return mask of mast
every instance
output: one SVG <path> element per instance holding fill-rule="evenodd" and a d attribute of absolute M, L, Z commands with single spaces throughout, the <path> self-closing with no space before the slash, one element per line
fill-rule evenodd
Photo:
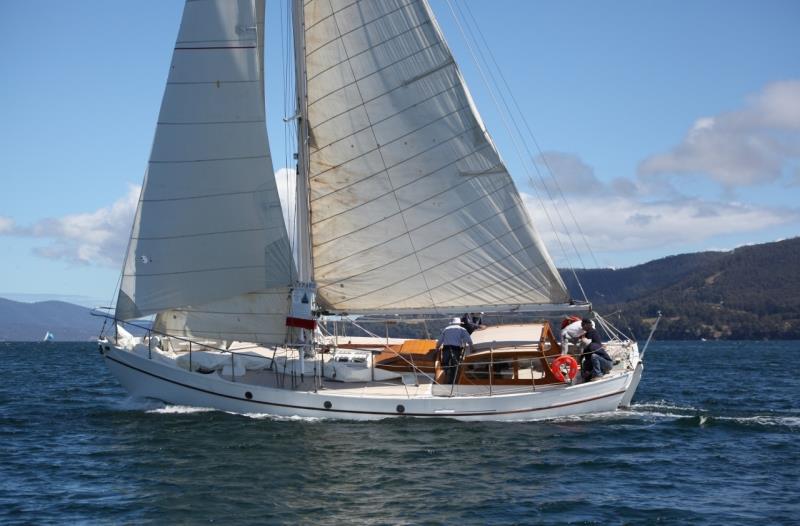
<path fill-rule="evenodd" d="M 304 10 L 303 0 L 292 0 L 292 18 L 294 47 L 297 117 L 296 205 L 298 256 L 298 281 L 302 283 L 313 283 L 313 259 L 311 247 L 310 216 L 308 185 L 308 153 L 309 131 L 307 115 L 307 100 L 305 54 Z"/>
<path fill-rule="evenodd" d="M 298 328 L 298 340 L 304 344 L 304 348 L 299 348 L 300 377 L 304 376 L 305 362 L 303 358 L 307 349 L 313 345 L 313 331 L 316 325 L 313 315 L 315 304 L 315 286 L 313 280 L 313 268 L 310 231 L 310 212 L 308 190 L 308 142 L 309 138 L 307 112 L 305 54 L 304 9 L 302 0 L 292 0 L 292 22 L 294 46 L 297 116 L 297 134 L 296 197 L 295 195 L 296 211 L 297 253 L 298 281 L 293 285 L 291 315 L 287 320 L 287 325 Z"/>

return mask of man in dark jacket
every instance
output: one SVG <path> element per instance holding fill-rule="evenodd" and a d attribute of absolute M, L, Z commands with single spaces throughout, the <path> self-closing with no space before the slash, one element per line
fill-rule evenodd
<path fill-rule="evenodd" d="M 482 317 L 483 313 L 465 313 L 461 318 L 461 324 L 463 328 L 467 330 L 470 335 L 476 330 L 482 326 Z"/>
<path fill-rule="evenodd" d="M 585 346 L 582 353 L 583 358 L 582 363 L 582 374 L 584 381 L 600 379 L 603 375 L 610 371 L 613 366 L 613 361 L 610 356 L 604 348 L 598 331 L 594 328 L 590 319 L 584 318 L 582 321 L 582 327 L 585 332 L 583 339 Z"/>

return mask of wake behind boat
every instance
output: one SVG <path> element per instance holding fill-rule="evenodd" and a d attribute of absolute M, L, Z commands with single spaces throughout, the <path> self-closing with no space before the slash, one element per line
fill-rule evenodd
<path fill-rule="evenodd" d="M 406 416 L 493 420 L 547 418 L 612 410 L 630 404 L 643 368 L 638 346 L 598 315 L 593 318 L 605 335 L 610 370 L 596 381 L 584 382 L 577 372 L 581 347 L 560 342 L 543 313 L 588 313 L 590 304 L 573 300 L 538 235 L 512 179 L 486 131 L 427 1 L 292 1 L 297 113 L 286 120 L 297 132 L 296 208 L 287 229 L 278 195 L 266 133 L 264 98 L 264 1 L 199 0 L 186 3 L 121 279 L 112 335 L 100 338 L 100 350 L 110 370 L 133 395 L 236 412 L 364 419 Z M 456 366 L 445 362 L 434 339 L 382 338 L 365 330 L 364 336 L 340 336 L 343 320 L 445 319 L 466 312 L 484 312 L 487 323 L 472 334 L 472 345 L 459 354 Z M 154 315 L 146 337 L 134 337 L 119 324 Z"/>

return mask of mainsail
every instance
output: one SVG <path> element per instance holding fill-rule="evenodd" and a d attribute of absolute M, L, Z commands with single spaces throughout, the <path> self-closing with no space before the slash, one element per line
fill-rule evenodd
<path fill-rule="evenodd" d="M 129 319 L 157 313 L 156 328 L 173 334 L 221 339 L 245 339 L 262 342 L 283 343 L 291 283 L 296 275 L 276 187 L 266 133 L 263 79 L 264 0 L 198 1 L 186 2 L 169 74 L 147 172 L 132 231 L 116 311 L 116 318 Z"/>
<path fill-rule="evenodd" d="M 501 306 L 567 302 L 567 291 L 532 224 L 523 203 L 472 102 L 461 75 L 425 0 L 346 0 L 294 0 L 295 7 L 303 10 L 302 43 L 298 72 L 305 80 L 305 101 L 301 101 L 308 130 L 306 157 L 309 192 L 313 270 L 320 305 L 342 311 L 438 310 L 448 307 Z"/>

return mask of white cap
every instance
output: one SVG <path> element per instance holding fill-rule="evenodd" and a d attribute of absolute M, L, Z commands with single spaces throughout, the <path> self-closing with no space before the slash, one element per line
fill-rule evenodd
<path fill-rule="evenodd" d="M 453 324 L 460 324 L 461 322 L 460 318 L 456 317 L 454 317 L 451 322 Z"/>

